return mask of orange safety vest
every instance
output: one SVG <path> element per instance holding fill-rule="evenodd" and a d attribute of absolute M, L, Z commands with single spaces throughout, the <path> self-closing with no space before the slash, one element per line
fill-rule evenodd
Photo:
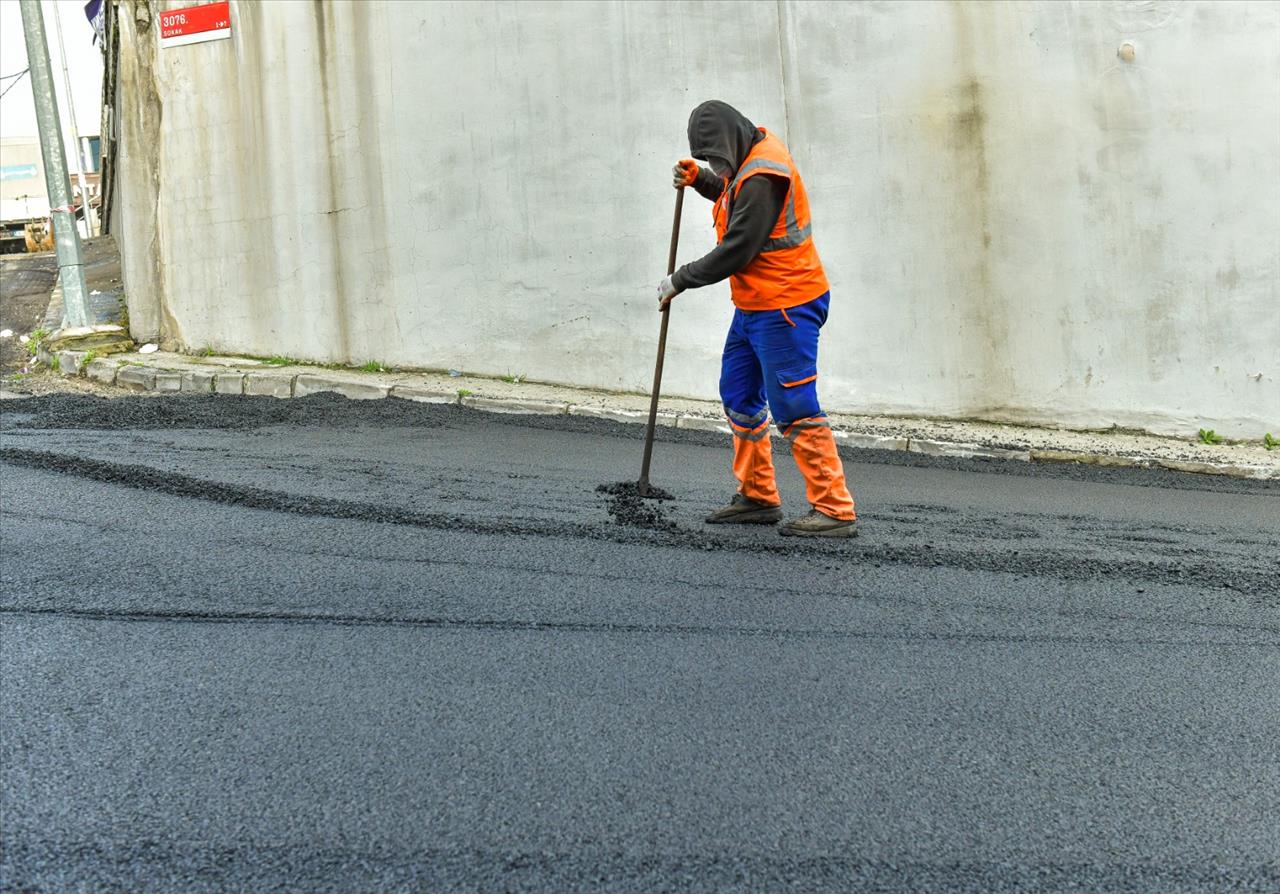
<path fill-rule="evenodd" d="M 728 227 L 731 205 L 743 183 L 753 176 L 761 174 L 782 175 L 788 179 L 789 186 L 783 208 L 763 248 L 743 269 L 730 278 L 732 300 L 739 309 L 750 311 L 785 309 L 811 301 L 829 290 L 829 285 L 811 236 L 811 220 L 807 193 L 799 173 L 785 145 L 765 128 L 758 128 L 766 137 L 754 145 L 731 182 L 727 184 L 713 207 L 713 216 L 718 242 L 722 242 Z"/>

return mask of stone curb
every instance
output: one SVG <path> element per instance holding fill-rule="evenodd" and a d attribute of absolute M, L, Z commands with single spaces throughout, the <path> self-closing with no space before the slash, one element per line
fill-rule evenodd
<path fill-rule="evenodd" d="M 151 390 L 155 389 L 157 370 L 143 366 L 126 365 L 116 369 L 115 384 L 119 387 L 140 391 Z"/>
<path fill-rule="evenodd" d="M 1150 468 L 1156 465 L 1158 461 L 1142 457 L 1053 450 L 1035 449 L 1030 451 L 1030 460 L 1034 462 L 1057 463 L 1077 463 L 1109 467 L 1132 468 Z"/>
<path fill-rule="evenodd" d="M 676 427 L 685 430 L 707 431 L 725 434 L 732 434 L 732 430 L 726 420 L 692 415 L 680 415 L 676 421 Z M 647 423 L 647 415 L 644 421 Z"/>
<path fill-rule="evenodd" d="M 119 364 L 114 361 L 103 359 L 96 359 L 87 364 L 85 371 L 86 377 L 104 384 L 111 385 L 115 384 L 118 373 Z"/>
<path fill-rule="evenodd" d="M 267 373 L 253 372 L 245 374 L 243 390 L 244 395 L 263 396 L 268 396 L 280 398 L 289 398 L 293 396 L 296 376 Z"/>
<path fill-rule="evenodd" d="M 181 390 L 182 378 L 181 372 L 165 370 L 157 370 L 153 385 L 154 391 L 165 392 L 178 392 Z"/>
<path fill-rule="evenodd" d="M 211 372 L 197 371 L 183 371 L 181 375 L 181 391 L 191 393 L 201 393 L 206 394 L 214 392 L 215 374 Z"/>
<path fill-rule="evenodd" d="M 944 457 L 1000 459 L 1028 462 L 1032 460 L 1032 451 L 1013 448 L 1004 448 L 980 445 L 975 443 L 949 442 L 936 440 L 912 438 L 906 440 L 908 451 L 925 455 Z"/>
<path fill-rule="evenodd" d="M 833 429 L 833 433 L 837 440 L 848 446 L 860 449 L 870 449 L 900 451 L 907 451 L 911 441 L 906 438 L 872 435 L 838 429 Z"/>
<path fill-rule="evenodd" d="M 276 371 L 249 360 L 244 370 L 227 367 L 208 369 L 168 369 L 105 357 L 85 363 L 86 352 L 63 351 L 58 353 L 60 373 L 138 391 L 153 391 L 270 396 L 283 399 L 330 391 L 355 399 L 395 398 L 426 403 L 460 406 L 480 411 L 518 415 L 572 415 L 640 425 L 647 424 L 648 411 L 604 407 L 555 400 L 496 398 L 467 394 L 454 394 L 393 379 L 359 378 L 351 375 Z M 1256 480 L 1280 480 L 1280 471 L 1258 466 L 1046 449 L 1003 447 L 964 442 L 876 435 L 836 428 L 832 432 L 843 447 L 916 453 L 924 456 L 1040 463 L 1069 463 L 1120 468 L 1163 468 L 1184 473 L 1209 474 Z M 726 420 L 694 413 L 658 412 L 658 425 L 686 430 L 732 434 Z"/>
<path fill-rule="evenodd" d="M 562 402 L 525 399 L 518 400 L 481 397 L 468 395 L 460 398 L 460 405 L 468 408 L 500 413 L 530 415 L 560 415 L 567 414 L 569 410 L 569 402 Z"/>
<path fill-rule="evenodd" d="M 219 372 L 213 374 L 213 392 L 220 394 L 232 394 L 243 395 L 245 373 L 236 372 Z"/>
<path fill-rule="evenodd" d="M 571 415 L 602 419 L 629 424 L 640 424 L 647 425 L 648 419 L 648 411 L 615 409 L 593 406 L 570 404 L 567 411 Z M 656 416 L 655 425 L 669 427 L 676 427 L 680 417 L 676 414 L 660 412 Z"/>
<path fill-rule="evenodd" d="M 321 392 L 332 391 L 343 395 L 350 399 L 379 399 L 389 397 L 392 385 L 346 378 L 314 374 L 298 374 L 294 380 L 293 396 L 298 397 Z"/>
<path fill-rule="evenodd" d="M 460 401 L 458 395 L 410 385 L 399 385 L 392 386 L 389 397 L 404 399 L 419 402 L 435 404 L 456 404 Z"/>

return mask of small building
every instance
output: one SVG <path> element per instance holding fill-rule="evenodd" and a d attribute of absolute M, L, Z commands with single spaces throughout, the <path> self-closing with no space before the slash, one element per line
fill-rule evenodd
<path fill-rule="evenodd" d="M 39 137 L 7 137 L 0 139 L 0 253 L 13 253 L 28 250 L 25 233 L 28 224 L 44 222 L 48 219 L 50 206 L 48 198 L 44 167 Z M 90 207 L 96 207 L 100 202 L 99 136 L 82 137 L 81 157 L 88 160 L 84 179 Z M 70 183 L 73 199 L 77 206 L 83 206 L 78 177 L 72 172 Z"/>

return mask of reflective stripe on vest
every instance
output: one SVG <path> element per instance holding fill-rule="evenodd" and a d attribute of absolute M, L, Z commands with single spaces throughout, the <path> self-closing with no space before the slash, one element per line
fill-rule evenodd
<path fill-rule="evenodd" d="M 767 159 L 755 159 L 743 166 L 729 186 L 729 194 L 735 195 L 739 184 L 744 177 L 757 170 L 774 171 L 785 175 L 788 180 L 788 197 L 786 205 L 786 235 L 771 239 L 765 242 L 760 251 L 771 252 L 796 247 L 804 243 L 811 236 L 811 224 L 801 228 L 798 223 L 795 206 L 795 192 L 791 170 L 786 165 Z"/>
<path fill-rule="evenodd" d="M 801 228 L 796 217 L 794 188 L 789 189 L 786 210 L 786 235 L 766 241 L 761 249 L 761 252 L 770 252 L 798 246 L 804 243 L 811 235 L 811 223 Z"/>
<path fill-rule="evenodd" d="M 791 172 L 788 167 L 780 163 L 765 159 L 757 159 L 749 162 L 738 172 L 730 186 L 730 190 L 736 190 L 739 183 L 745 176 L 756 170 L 761 169 L 771 170 L 781 173 L 791 180 Z"/>

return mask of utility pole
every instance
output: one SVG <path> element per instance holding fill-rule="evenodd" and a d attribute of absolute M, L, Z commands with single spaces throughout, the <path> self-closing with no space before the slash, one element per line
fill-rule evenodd
<path fill-rule="evenodd" d="M 75 103 L 70 79 L 60 18 L 59 6 L 56 1 L 53 5 L 55 25 L 64 77 L 65 93 L 68 104 L 73 136 L 75 141 L 77 168 L 76 172 L 82 201 L 87 236 L 91 237 L 95 235 L 94 218 L 90 205 L 85 172 L 84 150 L 75 114 Z"/>
<path fill-rule="evenodd" d="M 79 327 L 90 325 L 81 244 L 71 200 L 71 194 L 43 17 L 39 0 L 20 0 L 29 67 L 50 205 L 50 213 L 63 293 L 65 321 L 68 326 Z"/>

